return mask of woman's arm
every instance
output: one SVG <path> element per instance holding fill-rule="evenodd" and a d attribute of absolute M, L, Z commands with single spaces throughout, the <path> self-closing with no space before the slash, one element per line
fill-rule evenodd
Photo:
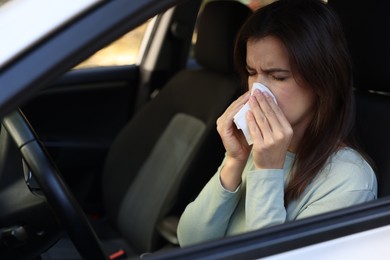
<path fill-rule="evenodd" d="M 240 196 L 240 186 L 233 192 L 224 189 L 220 181 L 220 170 L 219 170 L 206 185 L 195 200 L 187 206 L 180 219 L 177 233 L 180 246 L 186 246 L 205 241 L 224 237 L 229 223 L 230 218 L 234 211 L 238 203 Z"/>
<path fill-rule="evenodd" d="M 284 171 L 281 169 L 274 169 L 272 170 L 257 170 L 248 172 L 246 178 L 246 203 L 245 207 L 246 219 L 246 225 L 247 231 L 250 231 L 270 226 L 281 224 L 286 221 L 286 210 L 284 206 Z"/>

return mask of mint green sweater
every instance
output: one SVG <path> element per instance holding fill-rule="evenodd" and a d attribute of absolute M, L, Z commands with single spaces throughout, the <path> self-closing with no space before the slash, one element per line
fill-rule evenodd
<path fill-rule="evenodd" d="M 178 232 L 178 238 L 181 246 L 191 245 L 196 243 L 250 231 L 287 222 L 354 205 L 376 199 L 377 195 L 377 184 L 375 175 L 371 167 L 355 150 L 348 148 L 343 148 L 333 155 L 322 170 L 315 178 L 298 199 L 289 203 L 287 210 L 284 206 L 284 188 L 288 180 L 295 154 L 287 153 L 283 169 L 255 170 L 252 156 L 250 156 L 243 172 L 241 184 L 234 193 L 224 189 L 220 182 L 219 174 L 225 162 L 222 163 L 217 172 L 206 185 L 195 200 L 187 206 L 179 221 Z"/>

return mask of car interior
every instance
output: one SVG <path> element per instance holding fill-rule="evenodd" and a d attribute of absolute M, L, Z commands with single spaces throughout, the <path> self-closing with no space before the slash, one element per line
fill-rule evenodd
<path fill-rule="evenodd" d="M 238 1 L 215 1 L 207 4 L 201 12 L 197 22 L 197 41 L 194 47 L 194 60 L 197 64 L 181 70 L 169 79 L 163 87 L 159 87 L 158 95 L 140 109 L 120 131 L 113 141 L 104 160 L 101 189 L 104 211 L 104 218 L 91 221 L 106 253 L 111 255 L 120 250 L 125 250 L 127 257 L 155 251 L 168 246 L 178 246 L 175 230 L 180 214 L 184 208 L 195 196 L 213 174 L 224 156 L 224 151 L 215 127 L 217 118 L 222 114 L 224 110 L 242 91 L 240 81 L 234 72 L 233 51 L 235 35 L 252 10 Z M 77 257 L 78 253 L 74 249 L 69 239 L 65 238 L 43 255 L 43 259 L 55 259 L 59 257 Z M 23 110 L 34 126 L 33 104 Z"/>
<path fill-rule="evenodd" d="M 232 59 L 235 35 L 252 10 L 238 1 L 221 0 L 211 1 L 203 5 L 201 0 L 185 2 L 157 17 L 156 24 L 165 27 L 166 32 L 154 64 L 150 67 L 148 56 L 144 57 L 139 64 L 135 65 L 76 70 L 70 71 L 22 106 L 21 110 L 36 132 L 87 216 L 97 236 L 106 255 L 111 255 L 115 259 L 145 255 L 178 247 L 176 228 L 179 217 L 187 204 L 196 197 L 200 190 L 215 172 L 224 155 L 224 149 L 215 128 L 217 119 L 231 102 L 242 92 L 241 83 L 235 72 Z M 369 3 L 350 0 L 327 0 L 329 4 L 339 13 L 344 25 L 355 73 L 356 129 L 358 141 L 375 163 L 380 199 L 390 195 L 390 142 L 386 136 L 390 131 L 390 83 L 386 74 L 390 65 L 390 21 L 383 1 L 376 0 Z M 38 259 L 77 259 L 81 256 L 64 230 L 59 240 L 49 241 L 53 245 Z M 197 40 L 195 46 L 191 46 L 193 28 L 197 29 Z M 151 35 L 151 39 L 158 40 L 157 28 Z M 149 44 L 147 55 L 152 55 Z M 189 62 L 188 57 L 191 52 L 193 56 Z M 199 16 L 194 10 L 200 9 Z"/>

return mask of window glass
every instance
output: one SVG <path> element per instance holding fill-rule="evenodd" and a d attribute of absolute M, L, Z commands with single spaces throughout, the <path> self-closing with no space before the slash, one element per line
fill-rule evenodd
<path fill-rule="evenodd" d="M 141 46 L 141 43 L 146 31 L 146 29 L 150 21 L 150 20 L 145 23 L 137 28 L 126 34 L 119 39 L 102 49 L 97 52 L 89 58 L 75 67 L 76 69 L 85 68 L 97 67 L 126 65 L 135 64 L 138 62 L 138 57 Z M 247 5 L 254 10 L 268 4 L 276 0 L 238 0 Z M 193 38 L 193 43 L 197 42 L 196 41 L 196 31 Z M 214 0 L 204 0 L 203 3 L 204 4 Z M 5 1 L 7 0 L 0 0 L 0 3 Z"/>
<path fill-rule="evenodd" d="M 142 41 L 146 31 L 146 29 L 150 21 L 150 20 L 126 34 L 106 47 L 100 50 L 93 55 L 89 58 L 75 67 L 76 69 L 83 68 L 126 65 L 135 64 L 138 62 L 138 57 L 140 50 Z"/>

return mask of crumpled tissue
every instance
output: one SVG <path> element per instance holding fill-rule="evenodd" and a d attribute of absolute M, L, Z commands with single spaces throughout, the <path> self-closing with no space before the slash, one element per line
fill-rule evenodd
<path fill-rule="evenodd" d="M 239 111 L 234 117 L 234 123 L 236 124 L 237 128 L 237 129 L 241 129 L 249 145 L 252 145 L 253 143 L 247 124 L 246 118 L 246 114 L 248 110 L 250 110 L 249 100 Z M 277 104 L 276 98 L 275 97 L 271 91 L 264 85 L 260 83 L 256 82 L 252 84 L 251 94 L 252 96 L 255 90 L 255 89 L 259 89 L 262 92 L 266 92 L 272 97 L 273 97 L 274 102 Z"/>

